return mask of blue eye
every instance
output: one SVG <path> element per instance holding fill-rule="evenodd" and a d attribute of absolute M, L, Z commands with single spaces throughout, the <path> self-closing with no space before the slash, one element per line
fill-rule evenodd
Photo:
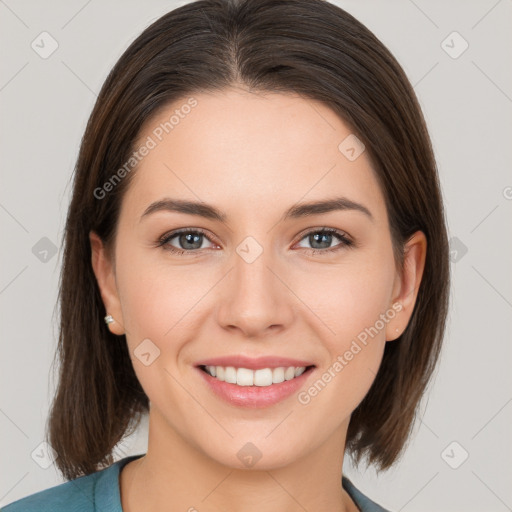
<path fill-rule="evenodd" d="M 176 254 L 194 253 L 203 248 L 204 239 L 208 240 L 213 243 L 204 230 L 198 229 L 187 229 L 185 228 L 165 235 L 157 241 L 157 246 Z M 320 254 L 331 253 L 353 245 L 353 242 L 341 231 L 331 228 L 322 228 L 307 232 L 300 241 L 307 239 L 310 244 L 314 245 L 318 244 L 323 247 L 305 248 L 313 254 Z M 333 247 L 330 247 L 334 237 L 341 241 Z M 176 238 L 180 247 L 172 246 L 171 241 Z"/>
<path fill-rule="evenodd" d="M 323 248 L 316 248 L 314 247 L 310 250 L 312 254 L 329 253 L 340 250 L 344 247 L 349 247 L 353 245 L 353 242 L 341 231 L 331 228 L 321 228 L 323 229 L 310 231 L 300 240 L 308 239 L 308 243 L 313 245 L 316 244 L 323 245 Z M 334 237 L 341 241 L 333 247 L 329 247 Z"/>
<path fill-rule="evenodd" d="M 158 243 L 158 246 L 177 254 L 183 254 L 187 252 L 194 252 L 202 248 L 202 239 L 203 237 L 209 240 L 204 231 L 197 229 L 193 230 L 189 229 L 184 229 L 174 232 L 161 238 Z M 184 248 L 182 249 L 170 245 L 171 240 L 178 237 L 178 243 Z"/>

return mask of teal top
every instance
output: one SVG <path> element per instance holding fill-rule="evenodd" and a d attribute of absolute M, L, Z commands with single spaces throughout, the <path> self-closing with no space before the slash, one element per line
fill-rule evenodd
<path fill-rule="evenodd" d="M 140 454 L 123 458 L 110 466 L 94 473 L 77 478 L 20 499 L 2 508 L 0 512 L 122 512 L 119 483 L 119 476 L 122 469 L 127 463 L 144 455 Z M 372 501 L 355 488 L 348 478 L 342 476 L 342 487 L 346 490 L 361 512 L 389 512 Z"/>

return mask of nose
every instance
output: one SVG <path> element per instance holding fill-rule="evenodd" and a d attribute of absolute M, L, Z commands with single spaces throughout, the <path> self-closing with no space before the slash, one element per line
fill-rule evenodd
<path fill-rule="evenodd" d="M 292 323 L 294 310 L 293 305 L 294 295 L 287 286 L 286 271 L 271 255 L 271 251 L 263 251 L 253 262 L 241 251 L 233 254 L 231 269 L 227 276 L 222 280 L 217 311 L 217 321 L 222 328 L 233 331 L 239 330 L 245 338 L 259 338 L 286 328 Z M 249 244 L 250 250 L 254 251 L 254 247 Z"/>

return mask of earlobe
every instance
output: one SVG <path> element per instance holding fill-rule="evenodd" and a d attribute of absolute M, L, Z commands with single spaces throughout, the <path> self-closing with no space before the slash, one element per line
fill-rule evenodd
<path fill-rule="evenodd" d="M 401 273 L 396 277 L 393 300 L 393 304 L 400 304 L 400 310 L 391 322 L 388 323 L 386 331 L 386 340 L 391 341 L 397 339 L 403 332 L 406 328 L 412 315 L 416 301 L 418 292 L 421 282 L 425 265 L 427 249 L 427 242 L 425 234 L 421 231 L 416 231 L 409 239 L 405 245 L 404 252 L 403 268 Z"/>
<path fill-rule="evenodd" d="M 110 316 L 109 321 L 105 321 L 109 329 L 113 334 L 120 335 L 124 334 L 124 324 L 121 307 L 116 284 L 113 262 L 100 237 L 94 231 L 90 231 L 89 237 L 91 248 L 91 263 L 95 275 L 106 312 L 106 316 Z"/>

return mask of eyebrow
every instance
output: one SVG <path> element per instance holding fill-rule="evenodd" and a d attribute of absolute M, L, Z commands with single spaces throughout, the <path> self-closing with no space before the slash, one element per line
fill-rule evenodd
<path fill-rule="evenodd" d="M 372 222 L 374 218 L 368 208 L 361 204 L 344 197 L 337 197 L 335 198 L 306 203 L 301 203 L 293 206 L 286 211 L 281 220 L 295 219 L 337 211 L 358 211 L 366 215 Z M 140 221 L 152 214 L 159 211 L 167 211 L 199 216 L 201 217 L 226 223 L 228 218 L 227 214 L 215 207 L 206 203 L 186 200 L 176 199 L 166 197 L 153 203 L 148 206 L 142 215 Z"/>

